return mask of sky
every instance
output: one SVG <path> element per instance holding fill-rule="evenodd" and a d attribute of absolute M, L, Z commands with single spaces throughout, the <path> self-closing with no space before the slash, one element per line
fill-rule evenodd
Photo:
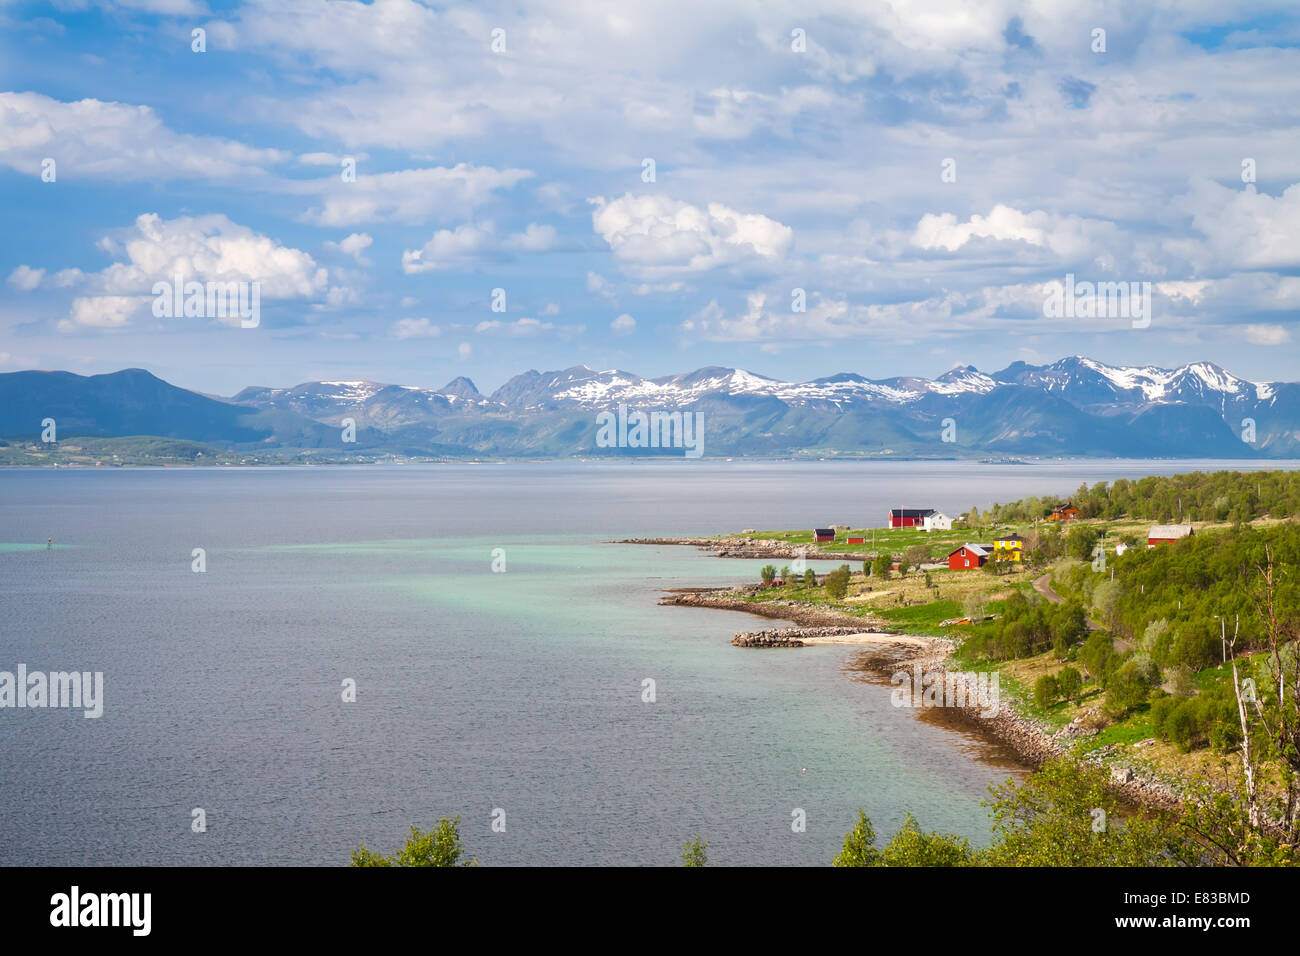
<path fill-rule="evenodd" d="M 0 2 L 0 372 L 40 367 L 90 374 L 140 366 L 180 386 L 227 396 L 245 386 L 356 379 L 435 387 L 464 374 L 486 392 L 526 369 L 621 368 L 649 378 L 718 364 L 795 382 L 843 372 L 934 377 L 959 364 L 994 371 L 1018 360 L 1040 365 L 1076 353 L 1114 364 L 1170 367 L 1208 359 L 1251 381 L 1300 380 L 1300 16 L 1294 3 L 867 2 L 863 0 L 462 3 L 330 0 L 221 3 L 196 0 Z M 1150 283 L 1150 321 L 1046 314 L 1046 288 L 1070 275 L 1078 281 Z M 248 283 L 261 297 L 256 326 L 220 315 L 157 315 L 158 287 L 181 281 Z"/>

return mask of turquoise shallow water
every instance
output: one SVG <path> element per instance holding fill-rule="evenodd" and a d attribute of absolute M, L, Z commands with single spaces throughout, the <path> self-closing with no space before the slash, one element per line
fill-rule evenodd
<path fill-rule="evenodd" d="M 685 548 L 612 545 L 610 538 L 868 520 L 905 496 L 952 510 L 1027 493 L 1067 491 L 1085 480 L 1184 468 L 1168 462 L 1044 466 L 1028 475 L 992 466 L 626 463 L 236 470 L 0 472 L 0 583 L 0 669 L 104 671 L 105 713 L 95 721 L 67 711 L 0 710 L 0 863 L 339 864 L 358 843 L 390 850 L 412 824 L 460 813 L 466 847 L 487 864 L 674 864 L 686 839 L 708 838 L 711 862 L 731 864 L 825 864 L 863 807 L 883 835 L 893 832 L 909 809 L 924 825 L 987 840 L 986 786 L 1016 770 L 997 749 L 889 706 L 889 688 L 851 680 L 843 671 L 856 652 L 845 647 L 749 652 L 729 646 L 730 634 L 757 624 L 750 615 L 657 606 L 663 587 L 757 578 L 758 562 L 721 560 Z M 966 477 L 955 503 L 941 496 L 959 470 Z M 208 833 L 189 830 L 194 807 L 205 809 Z M 205 548 L 207 572 L 191 572 L 192 549 Z M 506 810 L 506 833 L 489 827 L 494 808 Z M 340 699 L 344 679 L 357 682 L 356 703 Z M 795 808 L 807 813 L 807 832 L 790 830 Z M 656 702 L 641 701 L 646 678 L 655 680 Z M 504 549 L 506 572 L 492 571 L 494 549 Z"/>

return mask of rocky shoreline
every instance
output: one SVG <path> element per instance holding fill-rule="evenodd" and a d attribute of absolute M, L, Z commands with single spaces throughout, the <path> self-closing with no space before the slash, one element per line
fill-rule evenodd
<path fill-rule="evenodd" d="M 676 537 L 672 538 L 643 538 L 625 539 L 611 543 L 665 546 L 669 545 L 694 547 L 701 551 L 712 552 L 718 557 L 729 558 L 792 560 L 802 557 L 811 560 L 832 560 L 860 562 L 871 557 L 869 553 L 822 551 L 809 545 L 792 546 L 787 542 L 771 539 L 755 539 L 744 537 Z"/>
<path fill-rule="evenodd" d="M 1001 689 L 995 713 L 980 704 L 970 673 L 950 670 L 949 663 L 955 645 L 947 639 L 900 635 L 881 620 L 790 601 L 755 602 L 744 599 L 755 586 L 725 589 L 677 590 L 660 598 L 661 605 L 726 609 L 789 622 L 793 625 L 734 634 L 731 643 L 743 648 L 795 648 L 825 643 L 851 643 L 835 639 L 859 636 L 864 640 L 850 642 L 882 645 L 864 653 L 857 660 L 857 668 L 888 684 L 897 672 L 917 668 L 943 682 L 958 681 L 964 685 L 965 706 L 946 707 L 946 711 L 963 725 L 1007 746 L 1026 766 L 1037 768 L 1048 759 L 1076 754 L 1072 742 L 1096 732 L 1074 723 L 1054 732 L 1020 713 L 1020 702 Z M 1181 803 L 1176 789 L 1143 766 L 1108 761 L 1113 749 L 1104 747 L 1097 753 L 1075 758 L 1110 767 L 1112 789 L 1129 804 L 1164 810 L 1176 810 Z"/>

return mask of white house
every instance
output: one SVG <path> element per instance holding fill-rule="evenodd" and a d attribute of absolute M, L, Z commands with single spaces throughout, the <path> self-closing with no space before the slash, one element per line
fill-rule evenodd
<path fill-rule="evenodd" d="M 1120 542 L 1115 545 L 1115 552 L 1117 556 L 1123 555 L 1128 549 L 1128 545 L 1123 542 Z"/>
<path fill-rule="evenodd" d="M 923 527 L 926 532 L 937 530 L 951 530 L 953 519 L 942 512 L 935 511 L 931 514 L 923 517 Z"/>

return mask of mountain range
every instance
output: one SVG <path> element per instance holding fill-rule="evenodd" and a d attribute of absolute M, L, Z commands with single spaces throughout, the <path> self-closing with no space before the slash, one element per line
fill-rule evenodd
<path fill-rule="evenodd" d="M 156 436 L 196 441 L 231 450 L 258 450 L 286 458 L 310 454 L 469 458 L 608 456 L 657 453 L 653 450 L 597 447 L 597 415 L 622 405 L 631 410 L 698 413 L 704 428 L 704 457 L 971 457 L 1006 456 L 1261 458 L 1300 457 L 1300 384 L 1242 380 L 1210 362 L 1196 362 L 1175 369 L 1111 366 L 1076 355 L 1045 366 L 1016 362 L 996 373 L 961 365 L 933 379 L 898 377 L 878 380 L 847 372 L 802 383 L 784 382 L 739 369 L 715 367 L 650 380 L 622 370 L 597 371 L 582 365 L 559 371 L 521 373 L 485 397 L 468 378 L 456 378 L 440 390 L 359 380 L 309 382 L 286 388 L 251 386 L 228 398 L 178 388 L 139 368 L 92 376 L 46 370 L 0 374 L 0 437 L 38 442 L 44 418 L 56 419 L 59 436 Z M 354 422 L 355 441 L 344 441 L 344 418 Z"/>

